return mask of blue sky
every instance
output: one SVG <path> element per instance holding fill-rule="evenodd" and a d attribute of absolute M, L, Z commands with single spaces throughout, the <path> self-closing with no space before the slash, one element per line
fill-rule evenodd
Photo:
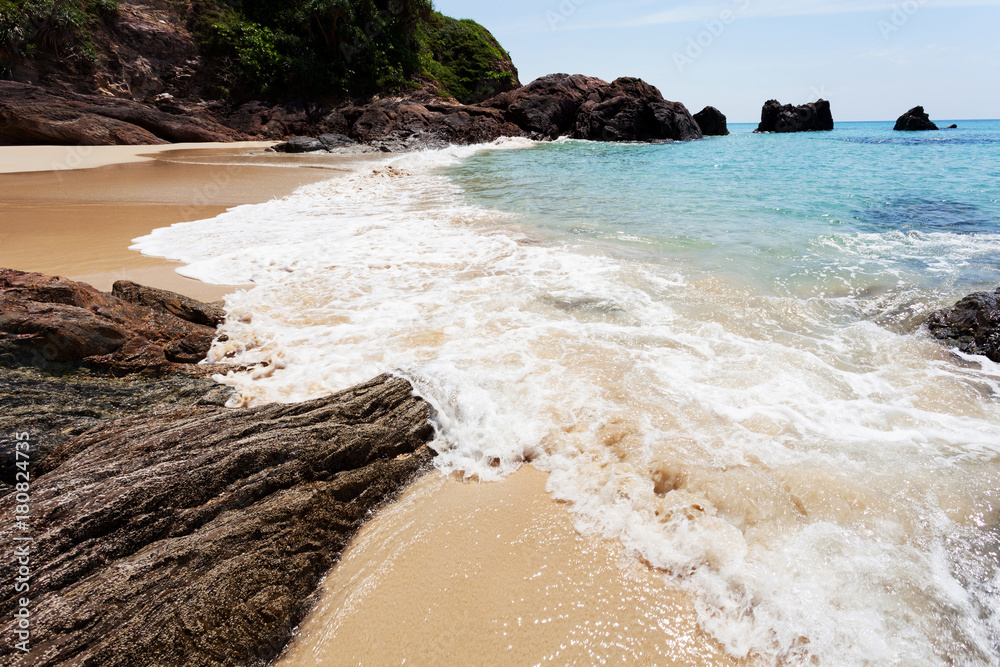
<path fill-rule="evenodd" d="M 667 99 L 683 102 L 693 113 L 709 103 L 721 109 L 732 122 L 757 122 L 763 102 L 773 97 L 785 103 L 803 103 L 821 97 L 831 100 L 835 120 L 892 120 L 914 105 L 923 104 L 933 119 L 1000 118 L 1000 0 L 900 0 L 896 2 L 844 0 L 629 0 L 621 3 L 602 0 L 511 0 L 484 2 L 435 0 L 436 9 L 456 18 L 473 18 L 490 29 L 511 55 L 524 83 L 551 72 L 583 73 L 611 80 L 619 76 L 638 76 L 657 86 Z"/>

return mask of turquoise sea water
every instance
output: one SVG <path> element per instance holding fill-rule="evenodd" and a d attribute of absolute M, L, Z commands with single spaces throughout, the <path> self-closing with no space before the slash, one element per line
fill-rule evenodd
<path fill-rule="evenodd" d="M 515 141 L 384 158 L 342 178 L 301 189 L 290 197 L 163 229 L 137 241 L 141 251 L 185 261 L 184 273 L 210 282 L 257 284 L 227 299 L 228 321 L 210 359 L 230 359 L 249 368 L 217 379 L 238 389 L 236 404 L 297 400 L 327 394 L 386 371 L 399 372 L 436 408 L 438 468 L 488 482 L 528 463 L 548 473 L 548 489 L 575 512 L 578 529 L 619 541 L 629 554 L 693 595 L 701 627 L 734 656 L 774 665 L 996 665 L 1000 659 L 1000 363 L 949 351 L 920 327 L 929 314 L 972 291 L 1000 287 L 1000 122 L 959 120 L 959 129 L 917 134 L 893 133 L 890 123 L 844 123 L 828 134 L 754 135 L 743 125 L 728 137 L 659 145 Z"/>

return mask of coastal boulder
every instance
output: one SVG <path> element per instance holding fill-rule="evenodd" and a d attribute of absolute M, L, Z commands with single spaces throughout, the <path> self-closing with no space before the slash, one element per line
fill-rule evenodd
<path fill-rule="evenodd" d="M 932 314 L 927 323 L 930 333 L 936 338 L 951 345 L 968 354 L 982 355 L 1000 364 L 1000 288 L 995 292 L 978 292 L 965 297 L 950 308 L 943 309 Z"/>
<path fill-rule="evenodd" d="M 501 110 L 505 119 L 522 130 L 527 136 L 540 139 L 555 139 L 562 136 L 599 141 L 691 140 L 701 138 L 701 133 L 689 112 L 682 104 L 665 100 L 656 88 L 639 79 L 624 76 L 610 83 L 597 78 L 580 75 L 552 74 L 540 78 L 521 88 L 502 94 L 483 102 L 482 106 Z"/>
<path fill-rule="evenodd" d="M 313 603 L 317 587 L 357 529 L 431 461 L 432 414 L 407 381 L 385 375 L 334 395 L 304 403 L 236 409 L 201 404 L 162 409 L 107 422 L 69 440 L 32 470 L 30 533 L 12 520 L 0 525 L 0 538 L 8 545 L 20 544 L 14 538 L 31 535 L 31 653 L 28 665 L 82 664 L 121 667 L 137 665 L 204 665 L 263 666 L 272 664 Z M 13 637 L 20 596 L 11 584 L 0 593 L 0 633 Z M 0 512 L 14 516 L 17 493 L 0 496 Z"/>
<path fill-rule="evenodd" d="M 789 105 L 784 105 L 773 99 L 766 102 L 762 109 L 761 120 L 755 133 L 784 133 L 814 131 L 830 131 L 834 129 L 834 123 L 829 102 L 821 99 L 815 102 L 797 106 Z"/>
<path fill-rule="evenodd" d="M 730 134 L 728 130 L 726 116 L 716 108 L 712 106 L 707 106 L 693 116 L 701 131 L 704 136 L 725 136 Z"/>
<path fill-rule="evenodd" d="M 0 355 L 30 365 L 66 364 L 124 373 L 147 371 L 158 373 L 174 370 L 174 364 L 195 364 L 205 358 L 216 334 L 216 326 L 225 316 L 220 309 L 168 291 L 149 288 L 120 280 L 112 293 L 104 293 L 85 283 L 39 274 L 0 268 Z"/>
<path fill-rule="evenodd" d="M 937 125 L 932 122 L 922 106 L 918 106 L 911 109 L 898 118 L 893 129 L 896 131 L 933 131 L 939 129 Z"/>

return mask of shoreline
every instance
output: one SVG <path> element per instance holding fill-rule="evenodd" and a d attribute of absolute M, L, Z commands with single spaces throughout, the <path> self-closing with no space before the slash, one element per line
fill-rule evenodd
<path fill-rule="evenodd" d="M 300 186 L 337 177 L 350 169 L 337 165 L 350 164 L 354 156 L 304 159 L 298 156 L 266 155 L 259 150 L 275 142 L 243 142 L 236 144 L 172 144 L 160 146 L 111 146 L 71 147 L 62 146 L 0 147 L 0 266 L 76 279 L 107 292 L 116 280 L 125 279 L 205 301 L 216 301 L 245 285 L 212 285 L 182 276 L 174 270 L 183 264 L 170 260 L 142 255 L 129 249 L 133 239 L 172 224 L 214 217 L 231 207 L 262 202 L 287 195 Z M 61 168 L 79 162 L 78 168 Z"/>

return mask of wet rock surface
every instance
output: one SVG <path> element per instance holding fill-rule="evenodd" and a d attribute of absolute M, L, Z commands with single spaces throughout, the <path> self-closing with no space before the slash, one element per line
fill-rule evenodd
<path fill-rule="evenodd" d="M 929 319 L 927 323 L 930 333 L 936 338 L 968 354 L 985 356 L 994 361 L 1000 363 L 1000 288 L 995 292 L 978 292 L 964 298 L 951 307 L 935 312 Z"/>
<path fill-rule="evenodd" d="M 911 109 L 898 118 L 893 129 L 896 131 L 932 131 L 939 130 L 938 126 L 932 122 L 922 106 L 918 106 Z"/>
<path fill-rule="evenodd" d="M 369 513 L 390 498 L 431 460 L 426 444 L 433 435 L 428 407 L 404 380 L 383 376 L 343 392 L 307 403 L 232 410 L 205 404 L 162 409 L 109 422 L 68 440 L 35 469 L 30 492 L 32 651 L 26 658 L 5 654 L 0 664 L 201 665 L 270 665 L 310 606 L 318 583 Z M 0 599 L 0 632 L 9 637 L 18 598 L 7 584 Z M 0 498 L 0 512 L 12 517 L 16 493 Z M 0 531 L 0 539 L 11 545 L 17 526 L 9 521 Z"/>
<path fill-rule="evenodd" d="M 773 99 L 766 102 L 762 108 L 761 120 L 755 133 L 783 133 L 817 131 L 830 131 L 834 129 L 834 122 L 829 102 L 821 99 L 815 102 L 797 106 L 790 105 L 784 105 Z"/>
<path fill-rule="evenodd" d="M 727 119 L 725 115 L 715 107 L 707 106 L 693 116 L 701 131 L 704 136 L 726 136 L 730 134 L 727 125 Z"/>
<path fill-rule="evenodd" d="M 104 293 L 87 284 L 60 278 L 0 268 L 0 359 L 8 364 L 46 365 L 61 368 L 83 366 L 123 374 L 136 372 L 163 373 L 177 370 L 174 366 L 196 364 L 205 358 L 216 335 L 216 327 L 224 316 L 220 309 L 171 292 L 148 288 L 124 281 L 117 282 L 112 293 Z"/>

